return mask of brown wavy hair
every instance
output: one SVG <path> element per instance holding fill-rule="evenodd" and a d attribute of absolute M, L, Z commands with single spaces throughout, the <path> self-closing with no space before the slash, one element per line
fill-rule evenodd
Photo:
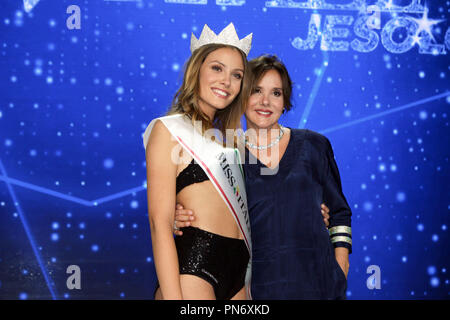
<path fill-rule="evenodd" d="M 240 120 L 245 110 L 247 103 L 247 98 L 250 92 L 250 78 L 248 74 L 249 69 L 247 59 L 245 53 L 235 47 L 222 44 L 209 44 L 201 47 L 194 51 L 185 66 L 183 82 L 175 95 L 170 109 L 166 115 L 181 114 L 186 114 L 193 122 L 201 120 L 203 133 L 207 130 L 212 128 L 219 129 L 222 133 L 226 138 L 226 129 L 231 129 L 235 130 L 241 127 Z M 199 82 L 200 69 L 207 56 L 212 52 L 221 48 L 231 48 L 237 51 L 241 54 L 244 67 L 244 75 L 241 84 L 240 92 L 231 103 L 226 108 L 216 111 L 214 120 L 210 120 L 208 116 L 202 111 L 198 104 L 200 88 Z"/>
<path fill-rule="evenodd" d="M 292 82 L 286 67 L 280 59 L 275 55 L 262 55 L 249 61 L 249 69 L 252 76 L 251 82 L 252 92 L 254 88 L 269 70 L 274 70 L 278 72 L 281 78 L 282 82 L 283 99 L 284 107 L 283 113 L 289 111 L 292 107 L 292 103 L 291 99 L 292 95 Z"/>

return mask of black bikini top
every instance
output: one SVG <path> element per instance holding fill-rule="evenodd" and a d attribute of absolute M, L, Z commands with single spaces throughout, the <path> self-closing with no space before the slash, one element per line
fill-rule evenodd
<path fill-rule="evenodd" d="M 184 188 L 190 185 L 195 183 L 199 183 L 210 179 L 208 177 L 200 166 L 192 159 L 188 166 L 180 172 L 176 179 L 176 195 Z"/>

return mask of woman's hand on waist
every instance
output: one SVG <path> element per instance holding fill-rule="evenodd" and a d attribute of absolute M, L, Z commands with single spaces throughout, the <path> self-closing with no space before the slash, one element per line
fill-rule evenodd
<path fill-rule="evenodd" d="M 178 236 L 180 236 L 183 234 L 181 230 L 178 229 L 181 228 L 186 227 L 191 225 L 191 223 L 195 218 L 194 214 L 192 210 L 184 209 L 184 208 L 181 204 L 177 203 L 176 206 L 175 215 L 174 230 L 174 234 Z"/>

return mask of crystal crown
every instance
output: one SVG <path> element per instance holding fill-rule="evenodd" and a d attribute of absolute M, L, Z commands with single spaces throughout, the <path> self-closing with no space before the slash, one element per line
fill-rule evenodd
<path fill-rule="evenodd" d="M 240 40 L 239 39 L 234 26 L 233 23 L 231 23 L 225 28 L 217 35 L 205 24 L 199 39 L 197 39 L 192 33 L 191 40 L 191 47 L 190 45 L 191 52 L 193 52 L 200 47 L 204 45 L 213 43 L 222 44 L 233 46 L 238 48 L 248 55 L 251 48 L 252 37 L 252 33 L 248 35 L 244 38 Z"/>

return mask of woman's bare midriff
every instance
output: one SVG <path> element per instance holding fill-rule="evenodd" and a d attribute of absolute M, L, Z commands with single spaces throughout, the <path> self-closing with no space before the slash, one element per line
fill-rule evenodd
<path fill-rule="evenodd" d="M 180 203 L 186 209 L 192 210 L 194 212 L 195 220 L 191 222 L 191 225 L 209 232 L 232 238 L 243 239 L 242 235 L 234 218 L 223 200 L 213 185 L 211 181 L 207 180 L 199 183 L 192 184 L 182 189 L 177 196 L 177 203 Z M 182 163 L 179 167 L 178 174 L 187 166 Z"/>

